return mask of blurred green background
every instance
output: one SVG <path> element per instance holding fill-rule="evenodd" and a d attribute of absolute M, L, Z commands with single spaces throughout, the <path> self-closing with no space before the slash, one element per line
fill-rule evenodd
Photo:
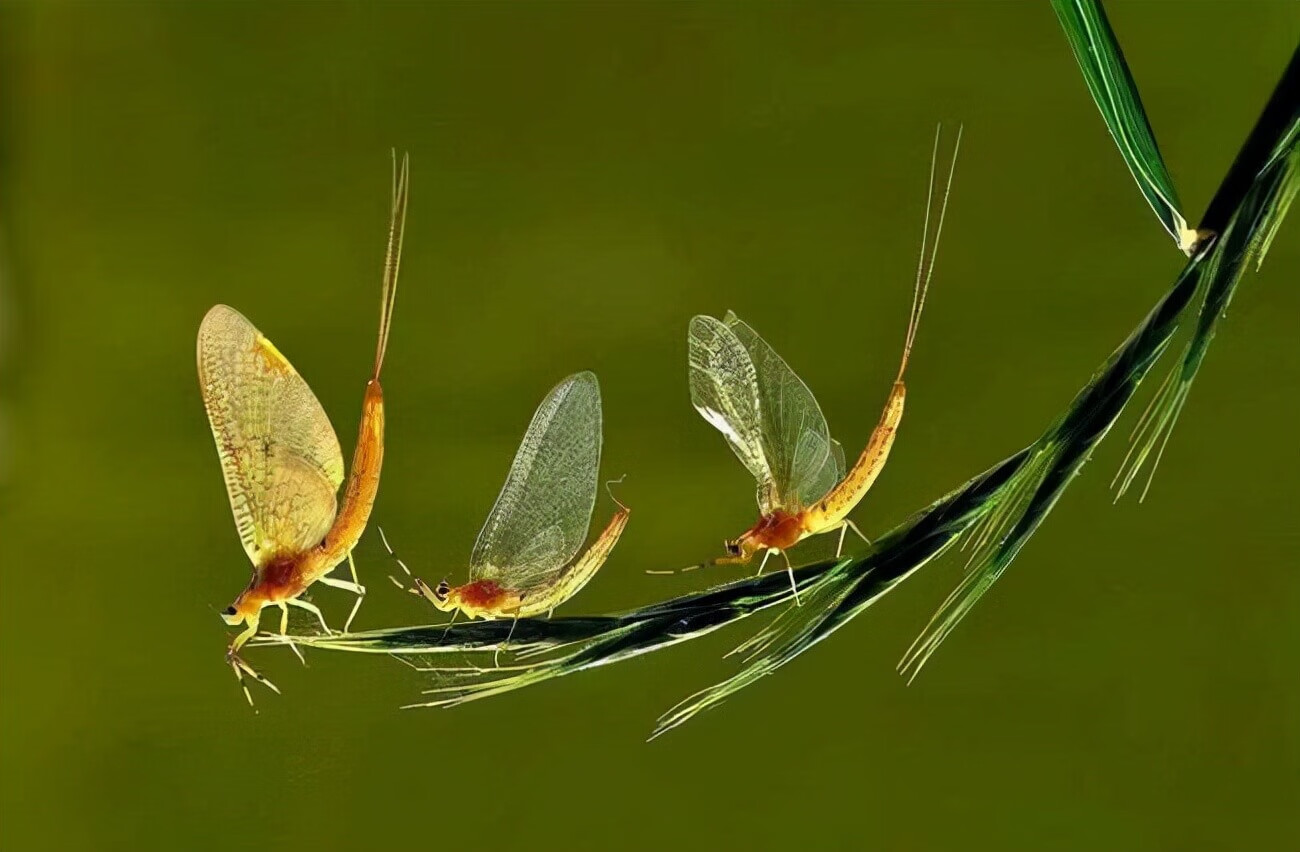
<path fill-rule="evenodd" d="M 733 308 L 760 330 L 815 390 L 835 434 L 855 453 L 873 426 L 898 359 L 917 248 L 934 123 L 965 121 L 966 137 L 938 271 L 909 379 L 908 413 L 890 467 L 855 517 L 871 535 L 1037 436 L 1173 279 L 1181 260 L 1130 183 L 1047 4 L 5 4 L 0 10 L 0 197 L 5 257 L 0 307 L 0 572 L 0 837 L 10 849 L 462 848 L 1278 849 L 1300 835 L 1300 588 L 1296 568 L 1298 221 L 1288 222 L 1263 272 L 1238 295 L 1145 503 L 1112 504 L 1107 484 L 1123 453 L 1131 412 L 1006 576 L 909 689 L 892 666 L 959 575 L 959 560 L 938 562 L 799 662 L 655 744 L 643 743 L 658 712 L 732 670 L 721 657 L 749 628 L 456 711 L 399 711 L 423 683 L 390 660 L 312 652 L 307 669 L 280 650 L 249 655 L 285 691 L 248 710 L 220 656 L 230 634 L 216 616 L 248 579 L 195 382 L 194 332 L 213 302 L 238 306 L 287 354 L 318 394 L 350 455 L 374 336 L 392 146 L 411 151 L 413 184 L 402 283 L 386 372 L 390 454 L 375 518 L 424 576 L 457 578 L 535 405 L 561 375 L 594 368 L 604 383 L 607 475 L 623 474 L 633 522 L 610 563 L 565 613 L 621 610 L 737 575 L 646 576 L 705 558 L 754 519 L 752 481 L 687 401 L 684 360 L 686 319 Z M 1283 3 L 1113 3 L 1111 13 L 1192 219 L 1206 204 L 1300 34 L 1300 6 Z M 372 534 L 357 553 L 370 594 L 357 626 L 422 623 L 433 615 L 384 579 L 393 568 Z M 313 597 L 339 622 L 351 598 L 325 589 Z"/>

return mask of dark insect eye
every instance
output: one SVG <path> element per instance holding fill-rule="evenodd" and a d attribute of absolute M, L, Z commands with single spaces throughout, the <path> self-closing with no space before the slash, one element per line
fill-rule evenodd
<path fill-rule="evenodd" d="M 236 610 L 234 606 L 229 606 L 223 611 L 223 615 L 232 616 L 236 615 Z"/>

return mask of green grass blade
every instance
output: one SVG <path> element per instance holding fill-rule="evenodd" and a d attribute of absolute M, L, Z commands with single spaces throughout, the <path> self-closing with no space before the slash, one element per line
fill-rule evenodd
<path fill-rule="evenodd" d="M 850 621 L 964 535 L 975 545 L 969 574 L 941 608 L 901 666 L 914 674 L 1004 571 L 1046 517 L 1099 442 L 1106 436 L 1199 294 L 1205 297 L 1195 332 L 1181 360 L 1179 380 L 1168 383 L 1140 428 L 1167 435 L 1221 316 L 1246 266 L 1258 263 L 1300 188 L 1300 56 L 1297 52 L 1201 223 L 1217 238 L 1200 246 L 1177 280 L 1142 323 L 1083 388 L 1066 411 L 1034 444 L 977 476 L 878 540 L 867 554 L 805 566 L 793 572 L 808 609 L 781 617 L 746 646 L 753 656 L 734 677 L 691 697 L 663 717 L 655 735 L 675 727 L 794 659 Z M 776 572 L 696 594 L 687 595 L 619 615 L 483 622 L 402 628 L 332 636 L 259 636 L 252 644 L 298 644 L 332 650 L 399 655 L 496 652 L 505 646 L 510 659 L 500 669 L 462 665 L 442 668 L 427 705 L 445 706 L 499 694 L 579 671 L 614 663 L 699 637 L 793 599 L 785 573 Z"/>
<path fill-rule="evenodd" d="M 1169 172 L 1161 155 L 1136 85 L 1100 0 L 1052 0 L 1052 6 L 1065 32 L 1090 93 L 1139 189 L 1163 227 L 1186 254 L 1191 254 L 1198 240 L 1197 232 L 1189 228 Z"/>
<path fill-rule="evenodd" d="M 1288 130 L 1279 144 L 1287 147 L 1258 178 L 1225 232 L 1209 249 L 1194 256 L 1162 303 L 1144 325 L 1114 357 L 1109 368 L 1078 397 L 1063 422 L 1040 441 L 1036 462 L 1028 468 L 1037 486 L 1017 512 L 1017 518 L 1008 535 L 978 563 L 939 610 L 901 666 L 913 677 L 957 624 L 1004 571 L 1054 505 L 1059 496 L 1118 417 L 1123 406 L 1176 329 L 1176 318 L 1198 292 L 1206 293 L 1193 336 L 1178 367 L 1178 378 L 1156 404 L 1155 426 L 1137 464 L 1157 446 L 1156 459 L 1176 421 L 1221 315 L 1264 236 L 1273 234 L 1295 195 L 1297 176 L 1296 134 Z M 1120 376 L 1111 375 L 1128 361 Z"/>
<path fill-rule="evenodd" d="M 1247 271 L 1260 268 L 1280 224 L 1290 208 L 1300 187 L 1298 172 L 1300 141 L 1300 50 L 1296 51 L 1247 141 L 1202 220 L 1202 232 L 1218 235 L 1210 253 L 1201 311 L 1190 340 L 1132 440 L 1133 445 L 1118 474 L 1117 500 L 1127 491 L 1148 459 L 1153 459 L 1142 495 L 1148 491 L 1162 452 L 1183 409 L 1217 328 Z"/>

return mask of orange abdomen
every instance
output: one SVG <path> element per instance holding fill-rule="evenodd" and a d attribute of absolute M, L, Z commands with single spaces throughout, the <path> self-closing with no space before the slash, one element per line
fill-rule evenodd
<path fill-rule="evenodd" d="M 385 414 L 382 388 L 378 379 L 372 379 L 367 385 L 360 428 L 342 504 L 334 523 L 320 547 L 325 554 L 323 572 L 327 572 L 340 562 L 357 544 L 365 530 L 377 495 L 384 453 L 384 436 Z"/>
<path fill-rule="evenodd" d="M 817 534 L 838 527 L 862 499 L 877 479 L 890 453 L 903 412 L 905 399 L 905 387 L 902 381 L 897 381 L 893 386 L 881 417 L 861 455 L 843 479 L 823 498 L 804 512 L 803 525 L 809 535 Z"/>

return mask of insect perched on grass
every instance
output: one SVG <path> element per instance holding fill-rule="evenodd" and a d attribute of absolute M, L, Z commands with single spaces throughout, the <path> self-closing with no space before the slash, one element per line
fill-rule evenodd
<path fill-rule="evenodd" d="M 593 577 L 617 542 L 628 521 L 629 509 L 622 504 L 594 543 L 575 560 L 587 536 L 597 494 L 602 432 L 601 398 L 597 377 L 589 371 L 568 377 L 550 391 L 534 415 L 511 466 L 507 479 L 477 540 L 470 559 L 469 582 L 453 588 L 445 579 L 434 587 L 415 577 L 413 593 L 425 596 L 437 609 L 485 619 L 525 618 L 550 612 L 577 592 Z"/>
<path fill-rule="evenodd" d="M 905 393 L 904 377 L 934 266 L 961 135 L 959 128 L 930 253 L 926 254 L 934 198 L 939 136 L 937 131 L 931 165 L 926 217 L 911 310 L 900 367 L 879 422 L 859 458 L 847 473 L 842 445 L 830 438 L 826 421 L 812 393 L 779 355 L 748 325 L 729 312 L 723 321 L 709 316 L 694 316 L 689 325 L 689 379 L 692 404 L 707 421 L 723 433 L 735 454 L 756 479 L 759 522 L 738 537 L 724 543 L 728 554 L 711 564 L 747 563 L 759 550 L 765 551 L 759 570 L 774 551 L 783 554 L 797 601 L 798 593 L 787 549 L 807 537 L 839 530 L 838 557 L 848 528 L 867 541 L 848 516 L 875 482 L 887 459 L 903 413 Z"/>
<path fill-rule="evenodd" d="M 409 160 L 403 156 L 399 173 L 395 168 L 389 235 L 384 270 L 378 341 L 372 374 L 366 388 L 358 439 L 341 508 L 336 496 L 345 474 L 340 446 L 326 413 L 302 377 L 272 343 L 240 313 L 224 305 L 214 306 L 203 319 L 197 339 L 198 373 L 203 400 L 218 451 L 238 533 L 255 570 L 249 585 L 221 615 L 229 626 L 247 625 L 229 646 L 226 657 L 251 705 L 245 674 L 278 692 L 275 686 L 240 658 L 238 651 L 257 631 L 262 608 L 276 605 L 282 610 L 281 633 L 286 631 L 289 605 L 314 613 L 328 633 L 321 610 L 299 597 L 315 582 L 353 592 L 357 598 L 346 625 L 354 618 L 366 590 L 358 581 L 351 553 L 365 530 L 377 492 L 384 451 L 384 400 L 379 378 L 386 349 L 395 298 L 408 193 Z M 350 565 L 352 581 L 325 576 L 345 559 Z"/>

